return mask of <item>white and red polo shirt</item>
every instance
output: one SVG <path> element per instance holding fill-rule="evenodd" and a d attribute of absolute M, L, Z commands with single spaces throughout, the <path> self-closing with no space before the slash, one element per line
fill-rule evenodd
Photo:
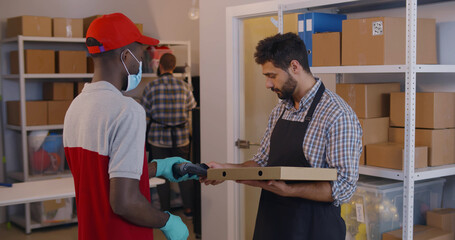
<path fill-rule="evenodd" d="M 78 239 L 83 240 L 100 240 L 153 239 L 153 229 L 137 226 L 125 220 L 113 212 L 109 200 L 109 189 L 110 178 L 120 177 L 140 180 L 140 192 L 150 201 L 147 163 L 144 150 L 146 125 L 145 110 L 132 98 L 123 96 L 121 92 L 111 84 L 105 81 L 98 82 L 85 84 L 83 91 L 74 99 L 65 116 L 63 136 L 66 157 L 74 179 L 75 186 L 78 222 Z"/>

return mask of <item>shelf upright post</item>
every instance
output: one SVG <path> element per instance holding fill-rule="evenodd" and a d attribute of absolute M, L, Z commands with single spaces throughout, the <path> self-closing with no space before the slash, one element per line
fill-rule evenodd
<path fill-rule="evenodd" d="M 22 154 L 23 168 L 23 177 L 24 181 L 28 181 L 29 179 L 28 152 L 27 154 L 27 143 L 26 120 L 27 119 L 26 112 L 26 102 L 25 79 L 25 65 L 24 40 L 22 35 L 18 35 L 18 48 L 19 70 L 19 84 L 20 94 L 19 92 L 20 98 L 20 111 L 21 121 L 20 123 L 21 127 L 20 131 L 21 131 Z M 25 207 L 25 230 L 27 234 L 31 233 L 31 223 L 30 204 L 26 202 Z"/>
<path fill-rule="evenodd" d="M 187 73 L 188 83 L 192 90 L 193 87 L 192 80 L 192 76 L 191 69 L 192 71 L 191 56 L 191 43 L 190 41 L 186 41 L 187 49 L 187 58 L 188 70 L 189 72 Z"/>
<path fill-rule="evenodd" d="M 405 89 L 406 100 L 405 119 L 405 143 L 404 166 L 404 182 L 403 205 L 403 230 L 402 234 L 403 240 L 409 240 L 413 239 L 413 219 L 414 197 L 415 159 L 415 126 L 416 86 L 416 65 L 417 33 L 417 0 L 406 0 L 406 61 L 407 69 L 405 74 L 406 78 Z"/>
<path fill-rule="evenodd" d="M 20 100 L 20 112 L 21 120 L 20 124 L 21 128 L 21 136 L 23 173 L 23 181 L 29 181 L 29 168 L 28 164 L 27 143 L 26 120 L 27 119 L 26 112 L 26 102 L 25 79 L 25 66 L 24 40 L 22 35 L 18 35 L 18 48 L 19 70 L 19 82 L 20 94 L 19 92 Z"/>
<path fill-rule="evenodd" d="M 285 33 L 284 32 L 284 25 L 283 10 L 283 6 L 282 4 L 278 4 L 278 32 L 281 34 Z"/>

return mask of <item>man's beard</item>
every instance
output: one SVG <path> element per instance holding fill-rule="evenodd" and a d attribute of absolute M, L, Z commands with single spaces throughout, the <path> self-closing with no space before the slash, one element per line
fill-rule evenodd
<path fill-rule="evenodd" d="M 291 76 L 288 73 L 288 78 L 284 84 L 283 85 L 282 89 L 272 88 L 270 89 L 277 94 L 278 98 L 285 100 L 291 99 L 293 94 L 295 90 L 297 85 L 297 81 Z"/>

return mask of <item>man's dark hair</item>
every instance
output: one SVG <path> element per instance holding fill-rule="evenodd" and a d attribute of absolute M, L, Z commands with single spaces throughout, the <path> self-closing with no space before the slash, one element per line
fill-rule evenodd
<path fill-rule="evenodd" d="M 256 48 L 256 51 L 254 55 L 256 63 L 262 65 L 270 61 L 274 66 L 279 68 L 287 72 L 287 70 L 290 66 L 290 62 L 293 60 L 297 60 L 306 72 L 311 73 L 308 62 L 308 57 L 306 47 L 303 41 L 299 36 L 294 33 L 288 33 L 284 34 L 278 34 L 264 39 L 259 42 Z"/>
<path fill-rule="evenodd" d="M 163 71 L 170 71 L 175 69 L 176 63 L 176 58 L 173 54 L 169 53 L 166 53 L 161 56 L 159 64 L 162 65 L 163 69 Z"/>

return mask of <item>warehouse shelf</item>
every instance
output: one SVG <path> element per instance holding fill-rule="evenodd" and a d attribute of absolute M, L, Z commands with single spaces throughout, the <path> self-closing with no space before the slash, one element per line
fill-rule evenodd
<path fill-rule="evenodd" d="M 340 66 L 318 67 L 310 67 L 312 73 L 331 73 L 335 74 L 352 73 L 405 73 L 408 69 L 406 65 L 372 65 L 368 66 Z M 455 73 L 455 65 L 440 65 L 436 64 L 432 65 L 421 65 L 417 64 L 416 67 L 416 73 Z"/>
<path fill-rule="evenodd" d="M 46 180 L 58 178 L 63 178 L 72 177 L 71 171 L 70 170 L 66 170 L 61 173 L 57 174 L 41 175 L 29 175 L 27 181 L 33 181 Z M 10 178 L 17 181 L 25 181 L 24 178 L 24 173 L 22 172 L 10 172 L 7 174 L 9 178 Z"/>
<path fill-rule="evenodd" d="M 70 220 L 71 221 L 65 221 L 53 223 L 41 223 L 37 222 L 32 219 L 31 218 L 30 229 L 36 229 L 45 227 L 56 226 L 66 224 L 77 223 L 78 221 L 77 217 L 75 217 Z M 24 216 L 12 215 L 10 219 L 12 222 L 16 224 L 25 229 L 26 227 L 26 221 Z"/>
<path fill-rule="evenodd" d="M 63 125 L 42 125 L 38 126 L 25 126 L 25 130 L 27 131 L 44 130 L 59 130 L 63 129 Z M 7 129 L 19 131 L 22 130 L 21 126 L 11 125 L 6 125 L 6 127 Z"/>
<path fill-rule="evenodd" d="M 70 74 L 66 74 L 57 73 L 53 74 L 24 74 L 24 79 L 82 79 L 80 78 L 86 79 L 90 79 L 94 76 L 93 75 L 92 73 Z M 2 76 L 4 79 L 17 80 L 21 77 L 17 74 L 10 74 L 8 75 L 4 75 Z M 143 73 L 142 76 L 146 78 L 148 77 L 151 78 L 156 77 L 158 76 L 154 73 Z M 174 73 L 173 75 L 176 77 L 183 77 L 186 75 L 182 73 Z"/>
<path fill-rule="evenodd" d="M 448 176 L 455 175 L 455 164 L 450 164 L 452 165 L 447 165 L 435 167 L 420 168 L 415 170 L 414 178 L 416 181 L 435 178 Z M 398 180 L 403 181 L 405 173 L 401 170 L 390 169 L 378 167 L 369 166 L 361 165 L 359 168 L 359 174 L 384 178 Z"/>

